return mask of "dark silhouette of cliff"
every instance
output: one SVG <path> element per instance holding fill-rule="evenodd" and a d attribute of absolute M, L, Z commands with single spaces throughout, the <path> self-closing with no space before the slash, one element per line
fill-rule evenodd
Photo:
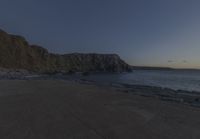
<path fill-rule="evenodd" d="M 25 69 L 29 71 L 40 72 L 52 72 L 50 73 L 59 72 L 72 72 L 70 71 L 77 72 L 84 72 L 88 71 L 101 72 L 117 72 L 130 71 L 131 67 L 122 60 L 121 60 L 119 56 L 115 54 L 83 54 L 79 53 L 65 54 L 64 55 L 49 53 L 48 50 L 36 45 L 31 45 L 27 42 L 25 38 L 17 35 L 13 35 L 9 34 L 2 30 L 0 30 L 0 67 L 10 69 Z"/>

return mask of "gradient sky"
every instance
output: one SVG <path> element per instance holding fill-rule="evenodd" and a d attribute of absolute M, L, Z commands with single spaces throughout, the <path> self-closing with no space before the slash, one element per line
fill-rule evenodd
<path fill-rule="evenodd" d="M 127 63 L 134 65 L 161 66 L 166 66 L 182 68 L 200 68 L 200 0 L 1 0 L 0 5 L 0 28 L 10 33 L 19 34 L 27 38 L 28 41 L 32 44 L 38 44 L 46 48 L 51 52 L 60 53 L 65 53 L 80 52 L 89 53 L 93 52 L 100 53 L 118 53 Z"/>

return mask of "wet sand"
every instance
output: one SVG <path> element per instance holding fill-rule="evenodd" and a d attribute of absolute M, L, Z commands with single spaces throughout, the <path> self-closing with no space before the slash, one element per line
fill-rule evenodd
<path fill-rule="evenodd" d="M 49 80 L 30 80 L 26 81 L 12 80 L 0 80 L 0 138 L 3 139 L 200 139 L 200 108 L 197 108 L 174 102 L 165 101 L 155 98 L 137 95 L 120 91 L 113 87 L 105 87 L 93 85 L 81 84 L 75 81 Z"/>

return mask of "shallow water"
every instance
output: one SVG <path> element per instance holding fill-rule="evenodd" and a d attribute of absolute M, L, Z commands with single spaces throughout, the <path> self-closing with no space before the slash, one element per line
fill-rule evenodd
<path fill-rule="evenodd" d="M 118 74 L 116 73 L 92 74 L 88 76 L 82 76 L 81 74 L 71 75 L 65 75 L 67 76 L 60 75 L 46 76 L 42 76 L 31 78 L 34 79 L 65 79 L 69 80 L 80 79 L 92 81 L 103 84 L 114 83 L 137 85 L 154 86 L 159 87 L 168 88 L 176 90 L 196 91 L 200 92 L 200 71 L 198 70 L 134 70 L 133 72 L 129 73 L 122 73 Z"/>
<path fill-rule="evenodd" d="M 103 83 L 122 83 L 134 85 L 144 85 L 161 87 L 174 89 L 177 90 L 197 91 L 199 91 L 200 93 L 200 71 L 192 70 L 159 70 L 136 70 L 131 73 L 113 74 L 97 74 L 84 77 L 80 77 L 83 79 L 91 80 Z"/>

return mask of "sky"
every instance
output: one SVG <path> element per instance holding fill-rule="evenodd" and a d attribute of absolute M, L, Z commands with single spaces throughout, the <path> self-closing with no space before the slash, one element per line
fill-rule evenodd
<path fill-rule="evenodd" d="M 159 66 L 181 68 L 200 68 L 200 0 L 0 0 L 0 28 L 10 33 L 24 36 L 31 44 L 36 44 L 40 45 L 54 53 L 71 53 L 75 52 L 86 53 L 116 53 L 129 64 L 137 66 Z"/>

